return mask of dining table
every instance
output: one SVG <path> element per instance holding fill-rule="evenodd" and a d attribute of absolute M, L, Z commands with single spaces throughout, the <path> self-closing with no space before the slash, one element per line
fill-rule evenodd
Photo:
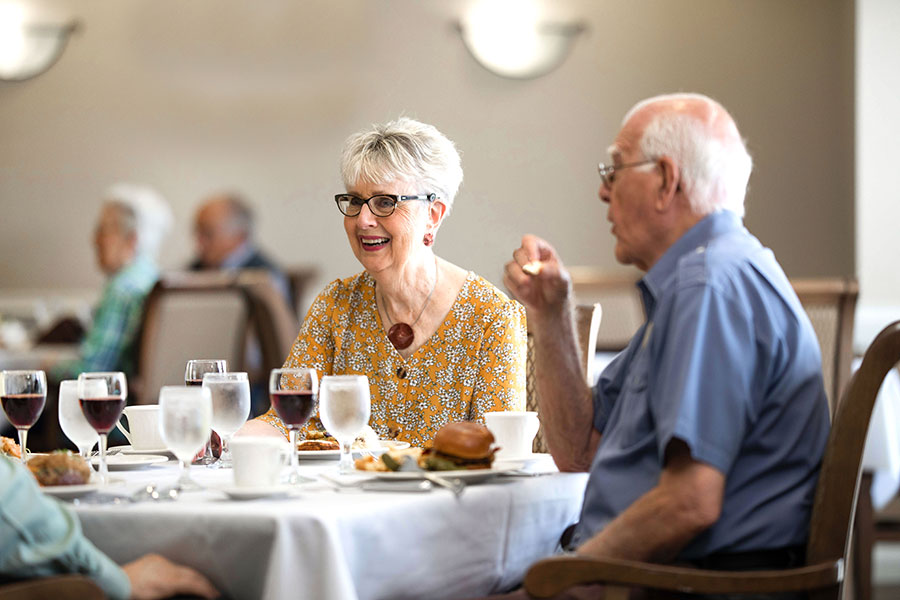
<path fill-rule="evenodd" d="M 549 455 L 534 455 L 521 462 L 498 464 L 483 481 L 470 480 L 459 495 L 439 486 L 374 478 L 374 474 L 338 475 L 336 460 L 301 460 L 300 472 L 312 481 L 294 486 L 276 486 L 259 497 L 244 488 L 235 488 L 232 468 L 191 467 L 190 475 L 203 489 L 178 492 L 174 500 L 168 491 L 178 477 L 177 461 L 129 461 L 118 471 L 113 454 L 110 484 L 62 499 L 78 513 L 86 537 L 121 565 L 151 551 L 202 571 L 228 599 L 268 599 L 297 598 L 350 600 L 472 598 L 516 587 L 532 563 L 557 551 L 560 533 L 578 518 L 587 477 L 586 473 L 559 473 Z"/>

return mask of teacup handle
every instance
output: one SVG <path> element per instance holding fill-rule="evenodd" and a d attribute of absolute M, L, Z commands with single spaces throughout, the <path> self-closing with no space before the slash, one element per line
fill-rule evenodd
<path fill-rule="evenodd" d="M 120 430 L 123 433 L 129 444 L 133 446 L 133 441 L 129 431 L 124 428 L 122 424 L 121 419 L 127 416 L 124 413 L 120 419 L 115 423 L 116 428 Z"/>

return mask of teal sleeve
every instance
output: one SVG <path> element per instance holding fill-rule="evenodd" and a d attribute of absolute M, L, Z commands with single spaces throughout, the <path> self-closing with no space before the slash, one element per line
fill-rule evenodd
<path fill-rule="evenodd" d="M 131 592 L 130 583 L 124 571 L 90 542 L 82 533 L 77 517 L 58 502 L 42 494 L 36 482 L 26 469 L 5 457 L 0 457 L 0 575 L 22 578 L 63 574 L 81 574 L 93 579 L 111 599 L 127 599 Z"/>

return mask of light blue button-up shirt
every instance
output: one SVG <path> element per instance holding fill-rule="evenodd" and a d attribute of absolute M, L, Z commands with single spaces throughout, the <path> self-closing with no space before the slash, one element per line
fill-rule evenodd
<path fill-rule="evenodd" d="M 5 456 L 0 455 L 0 575 L 12 578 L 24 578 L 63 574 L 80 574 L 92 578 L 111 599 L 127 599 L 131 592 L 131 585 L 124 571 L 83 536 L 77 517 L 54 500 L 41 493 L 35 480 L 26 469 Z"/>
<path fill-rule="evenodd" d="M 815 485 L 830 426 L 818 342 L 807 316 L 773 254 L 745 229 L 736 214 L 726 211 L 707 216 L 674 243 L 638 284 L 648 319 L 622 353 L 606 368 L 594 389 L 594 426 L 603 436 L 592 464 L 581 517 L 574 540 L 580 545 L 658 483 L 667 445 L 676 437 L 687 444 L 694 459 L 709 464 L 727 476 L 720 520 L 684 547 L 679 559 L 694 559 L 716 553 L 770 549 L 806 543 Z"/>

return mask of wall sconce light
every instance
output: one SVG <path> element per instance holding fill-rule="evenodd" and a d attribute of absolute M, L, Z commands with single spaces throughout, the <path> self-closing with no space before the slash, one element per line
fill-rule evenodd
<path fill-rule="evenodd" d="M 566 23 L 544 22 L 539 14 L 538 6 L 535 2 L 522 0 L 482 0 L 474 4 L 458 27 L 462 38 L 471 55 L 484 67 L 495 74 L 508 78 L 525 79 L 535 78 L 551 71 L 560 65 L 567 56 L 576 36 L 586 29 L 582 23 Z"/>
<path fill-rule="evenodd" d="M 27 19 L 22 5 L 4 1 L 0 5 L 0 80 L 11 81 L 23 81 L 39 75 L 48 69 L 58 60 L 65 48 L 70 35 L 80 27 L 76 21 L 58 22 L 37 22 Z"/>

